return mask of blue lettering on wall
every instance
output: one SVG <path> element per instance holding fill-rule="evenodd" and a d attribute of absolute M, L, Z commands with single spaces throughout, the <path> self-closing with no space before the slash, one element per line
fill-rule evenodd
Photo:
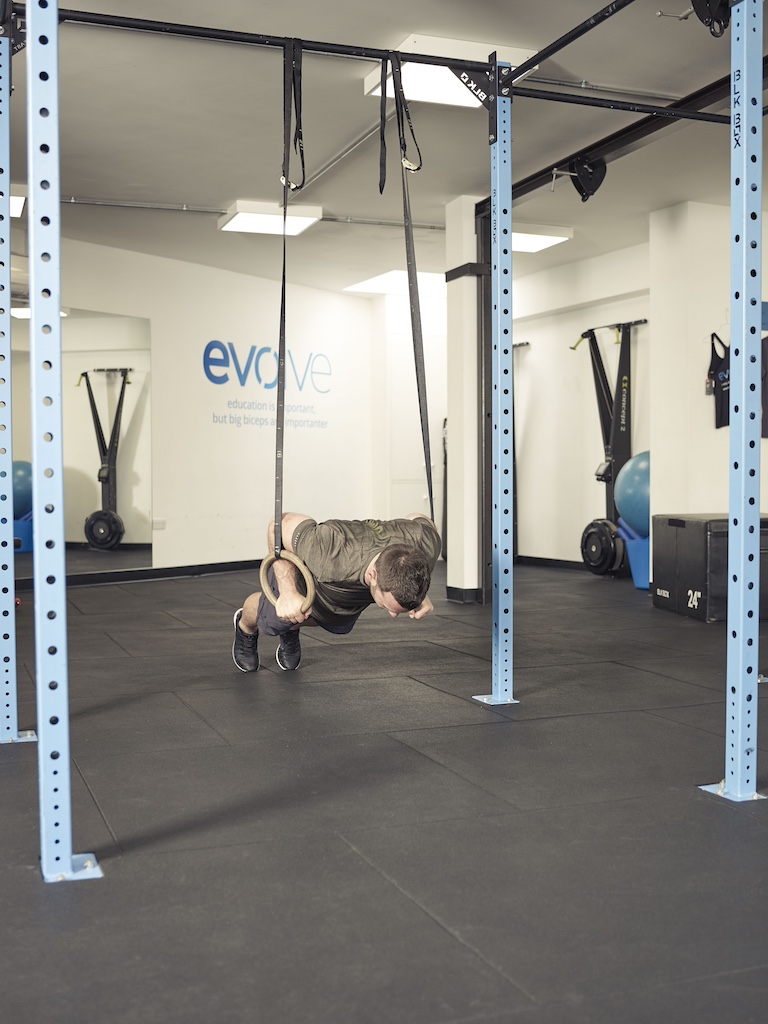
<path fill-rule="evenodd" d="M 221 385 L 236 379 L 242 388 L 246 386 L 250 374 L 263 389 L 276 388 L 278 353 L 268 346 L 251 346 L 243 359 L 242 349 L 239 355 L 234 343 L 225 344 L 217 339 L 207 342 L 203 355 L 203 369 L 206 377 L 212 384 Z M 286 391 L 294 387 L 300 392 L 311 389 L 320 394 L 327 394 L 331 389 L 332 368 L 328 357 L 322 353 L 309 353 L 307 357 L 294 357 L 293 352 L 288 349 L 286 367 Z M 234 370 L 234 375 L 229 374 L 228 370 Z"/>
<path fill-rule="evenodd" d="M 222 342 L 214 340 L 208 343 L 204 352 L 203 363 L 205 374 L 210 381 L 215 384 L 223 384 L 227 382 L 229 378 L 228 374 L 215 374 L 212 368 L 219 367 L 227 367 L 229 364 L 229 357 L 226 349 Z M 214 355 L 218 351 L 220 355 Z"/>
<path fill-rule="evenodd" d="M 266 389 L 270 389 L 276 386 L 277 382 L 277 371 L 278 358 L 277 353 L 273 353 L 275 364 L 275 375 L 273 380 L 269 382 L 265 382 L 262 378 L 260 370 L 260 363 L 262 356 L 273 351 L 267 347 L 262 347 L 257 354 L 255 364 L 255 372 L 258 382 L 263 385 Z"/>
<path fill-rule="evenodd" d="M 241 369 L 238 359 L 237 353 L 233 345 L 230 342 L 229 347 L 237 376 L 240 382 L 241 386 L 245 385 L 246 380 L 254 355 L 254 347 L 250 348 L 244 369 Z"/>

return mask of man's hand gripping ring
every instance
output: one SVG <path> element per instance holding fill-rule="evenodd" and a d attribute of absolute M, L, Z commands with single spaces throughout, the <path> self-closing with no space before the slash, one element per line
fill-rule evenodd
<path fill-rule="evenodd" d="M 302 613 L 308 613 L 315 599 L 315 584 L 312 576 L 304 563 L 291 551 L 283 550 L 280 557 L 294 565 L 300 572 L 306 584 L 307 592 L 301 606 Z M 276 560 L 275 554 L 270 554 L 262 560 L 260 570 L 260 581 L 262 592 L 266 598 L 274 607 L 277 603 L 277 599 L 272 590 L 268 580 L 268 571 Z"/>

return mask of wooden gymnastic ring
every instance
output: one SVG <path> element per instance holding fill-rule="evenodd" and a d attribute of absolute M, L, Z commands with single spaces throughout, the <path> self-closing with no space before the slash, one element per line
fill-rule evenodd
<path fill-rule="evenodd" d="M 302 613 L 308 613 L 315 599 L 315 584 L 312 576 L 304 563 L 291 551 L 283 550 L 280 557 L 294 565 L 300 572 L 306 584 L 307 593 L 301 606 Z M 260 570 L 260 581 L 262 592 L 266 598 L 274 607 L 277 603 L 277 599 L 272 591 L 268 578 L 268 571 L 276 560 L 275 554 L 270 554 L 262 560 Z"/>

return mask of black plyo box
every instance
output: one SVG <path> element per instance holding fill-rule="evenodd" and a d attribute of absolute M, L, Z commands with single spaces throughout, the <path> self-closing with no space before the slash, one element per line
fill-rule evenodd
<path fill-rule="evenodd" d="M 697 514 L 674 516 L 653 515 L 653 581 L 651 585 L 652 599 L 655 606 L 705 622 L 724 621 L 727 616 L 727 592 L 728 584 L 727 561 L 728 515 Z M 760 618 L 768 618 L 768 516 L 761 517 L 760 536 Z"/>

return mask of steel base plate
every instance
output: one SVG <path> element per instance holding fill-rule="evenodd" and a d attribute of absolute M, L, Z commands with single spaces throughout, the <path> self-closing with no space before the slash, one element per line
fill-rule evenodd
<path fill-rule="evenodd" d="M 520 701 L 512 698 L 498 698 L 491 694 L 489 695 L 475 696 L 471 699 L 490 705 L 515 704 L 520 703 Z"/>
<path fill-rule="evenodd" d="M 746 796 L 740 796 L 729 793 L 725 787 L 725 780 L 720 783 L 711 785 L 701 786 L 697 787 L 704 791 L 734 802 L 744 802 L 765 799 L 765 796 L 756 792 Z"/>
<path fill-rule="evenodd" d="M 37 741 L 36 733 L 32 730 L 27 730 L 25 731 L 21 731 L 14 737 L 10 737 L 6 739 L 0 739 L 0 744 L 4 744 L 28 742 L 32 742 Z"/>
<path fill-rule="evenodd" d="M 45 882 L 55 882 L 86 879 L 103 877 L 103 872 L 99 867 L 95 854 L 87 854 L 73 855 L 71 859 L 71 870 L 58 872 L 54 874 L 43 876 Z"/>

